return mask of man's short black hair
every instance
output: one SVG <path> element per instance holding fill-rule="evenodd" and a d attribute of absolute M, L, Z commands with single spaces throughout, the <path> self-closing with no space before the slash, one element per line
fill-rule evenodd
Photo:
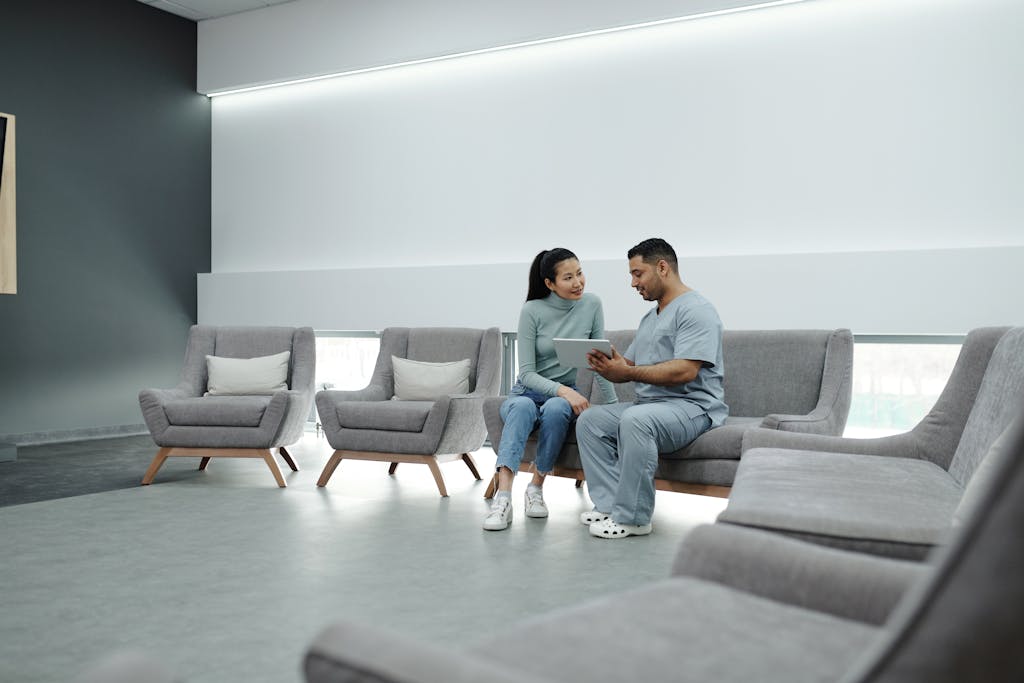
<path fill-rule="evenodd" d="M 628 251 L 627 258 L 631 259 L 637 256 L 641 257 L 644 262 L 655 266 L 659 260 L 665 260 L 669 265 L 672 271 L 678 273 L 678 263 L 676 253 L 672 247 L 664 239 L 658 238 L 650 238 L 641 242 Z"/>

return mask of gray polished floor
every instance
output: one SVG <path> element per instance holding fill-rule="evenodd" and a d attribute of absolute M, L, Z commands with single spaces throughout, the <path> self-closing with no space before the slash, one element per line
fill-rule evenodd
<path fill-rule="evenodd" d="M 725 500 L 659 492 L 652 536 L 612 541 L 591 538 L 577 518 L 590 502 L 569 480 L 553 479 L 544 487 L 552 515 L 545 521 L 524 518 L 521 498 L 527 475 L 515 482 L 516 519 L 509 531 L 481 531 L 484 482 L 476 482 L 460 462 L 442 465 L 451 497 L 440 499 L 426 466 L 403 465 L 389 478 L 386 464 L 343 462 L 325 490 L 314 483 L 331 450 L 324 440 L 309 435 L 293 451 L 302 472 L 285 474 L 290 487 L 279 490 L 262 461 L 215 459 L 207 472 L 188 477 L 158 475 L 154 485 L 0 508 L 0 681 L 69 681 L 104 653 L 122 649 L 143 650 L 190 683 L 238 681 L 276 683 L 301 680 L 299 667 L 304 648 L 325 625 L 342 618 L 389 628 L 435 642 L 469 641 L 516 619 L 666 576 L 679 539 L 696 524 L 714 521 Z M 493 467 L 494 454 L 486 448 L 475 455 L 482 473 Z M 148 464 L 148 456 L 137 464 L 139 479 Z"/>

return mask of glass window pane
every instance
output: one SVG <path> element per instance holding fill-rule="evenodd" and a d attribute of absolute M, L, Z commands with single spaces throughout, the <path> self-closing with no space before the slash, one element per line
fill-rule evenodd
<path fill-rule="evenodd" d="M 949 378 L 960 350 L 960 344 L 936 343 L 857 343 L 854 348 L 853 379 L 853 396 L 850 413 L 844 436 L 863 438 L 883 436 L 907 431 L 916 425 L 933 406 Z"/>
<path fill-rule="evenodd" d="M 380 346 L 380 338 L 375 336 L 316 336 L 316 389 L 321 390 L 326 383 L 331 388 L 343 390 L 356 390 L 365 388 L 368 384 L 373 372 Z"/>

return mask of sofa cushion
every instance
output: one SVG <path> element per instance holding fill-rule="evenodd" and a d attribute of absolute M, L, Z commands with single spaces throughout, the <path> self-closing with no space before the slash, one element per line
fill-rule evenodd
<path fill-rule="evenodd" d="M 206 355 L 208 373 L 207 388 L 207 395 L 213 396 L 222 395 L 258 395 L 269 394 L 288 389 L 287 383 L 291 351 L 284 351 L 277 354 L 250 358 L 234 358 Z"/>
<path fill-rule="evenodd" d="M 685 448 L 673 452 L 660 454 L 660 458 L 669 459 L 727 459 L 738 460 L 740 456 L 742 438 L 745 431 L 750 428 L 759 426 L 762 422 L 762 418 L 734 417 L 726 417 L 725 423 L 718 427 L 706 431 Z"/>
<path fill-rule="evenodd" d="M 740 462 L 727 507 L 719 517 L 721 521 L 771 529 L 822 539 L 826 544 L 904 557 L 920 557 L 915 547 L 927 548 L 944 541 L 949 533 L 952 516 L 962 495 L 961 488 L 945 470 L 928 461 L 880 456 L 757 448 L 746 452 Z M 866 548 L 856 542 L 874 544 Z"/>
<path fill-rule="evenodd" d="M 380 430 L 402 432 L 421 432 L 435 403 L 432 401 L 345 401 L 337 404 L 336 411 L 340 427 L 348 429 Z"/>
<path fill-rule="evenodd" d="M 835 680 L 882 631 L 876 627 L 784 604 L 700 579 L 682 577 L 655 582 L 644 587 L 536 617 L 474 643 L 471 650 L 488 658 L 498 667 L 510 667 L 527 680 L 531 674 L 547 680 L 572 681 L 642 681 L 646 683 L 686 681 L 714 681 L 718 683 L 747 683 L 764 679 L 770 671 L 772 680 L 815 681 Z"/>
<path fill-rule="evenodd" d="M 271 396 L 207 396 L 172 400 L 163 405 L 169 424 L 179 426 L 259 427 L 265 411 L 271 400 Z"/>
<path fill-rule="evenodd" d="M 469 378 L 471 367 L 471 359 L 443 362 L 429 362 L 412 360 L 391 356 L 394 379 L 394 399 L 402 400 L 434 401 L 442 396 L 469 393 Z"/>

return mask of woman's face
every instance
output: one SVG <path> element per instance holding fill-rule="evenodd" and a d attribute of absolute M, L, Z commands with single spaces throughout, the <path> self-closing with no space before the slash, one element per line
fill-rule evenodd
<path fill-rule="evenodd" d="M 577 259 L 567 259 L 558 263 L 556 267 L 555 280 L 545 279 L 545 283 L 549 289 L 563 299 L 575 300 L 581 298 L 585 288 L 585 277 Z"/>

